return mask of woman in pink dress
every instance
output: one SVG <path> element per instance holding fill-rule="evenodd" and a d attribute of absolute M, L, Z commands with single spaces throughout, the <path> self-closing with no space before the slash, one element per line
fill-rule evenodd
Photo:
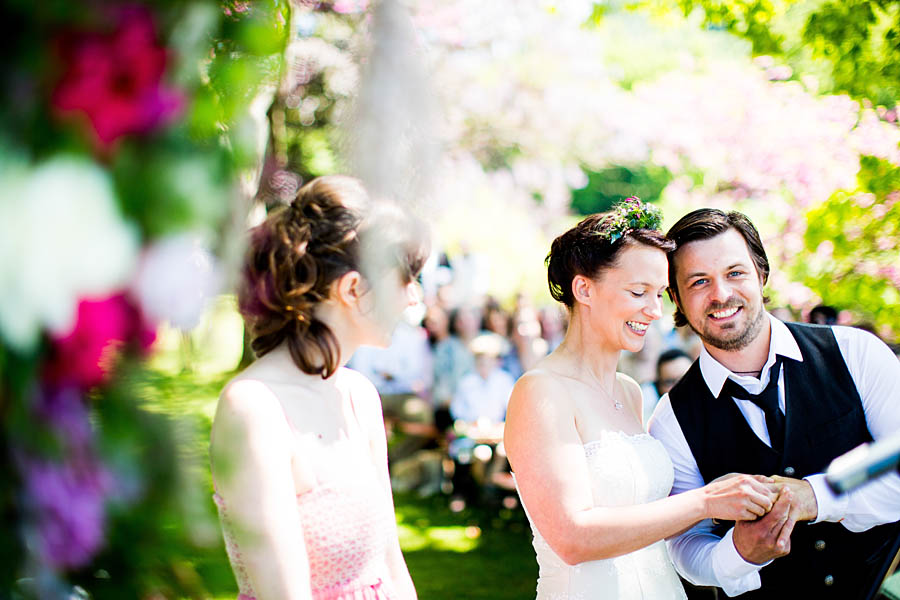
<path fill-rule="evenodd" d="M 216 494 L 227 549 L 240 590 L 240 599 L 388 600 L 417 597 L 399 545 L 387 467 L 386 443 L 379 396 L 371 382 L 343 366 L 359 345 L 386 346 L 403 310 L 415 301 L 414 280 L 427 254 L 420 227 L 395 207 L 372 203 L 359 183 L 350 177 L 332 176 L 315 179 L 302 187 L 292 205 L 277 209 L 252 233 L 239 301 L 258 360 L 223 388 L 212 429 L 210 454 Z"/>

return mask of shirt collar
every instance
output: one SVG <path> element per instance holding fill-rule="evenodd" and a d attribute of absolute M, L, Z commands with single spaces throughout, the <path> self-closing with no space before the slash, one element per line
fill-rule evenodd
<path fill-rule="evenodd" d="M 768 372 L 775 361 L 776 355 L 802 362 L 802 354 L 796 341 L 785 324 L 766 312 L 771 325 L 771 333 L 769 353 L 759 378 L 736 375 L 711 356 L 704 345 L 701 349 L 699 363 L 702 376 L 713 396 L 718 397 L 726 380 L 730 377 L 740 383 L 756 383 L 755 387 L 761 387 L 768 383 Z M 758 393 L 758 391 L 748 390 L 752 393 Z"/>

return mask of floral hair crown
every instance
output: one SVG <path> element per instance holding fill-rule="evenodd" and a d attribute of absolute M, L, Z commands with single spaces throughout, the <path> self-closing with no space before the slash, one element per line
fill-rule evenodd
<path fill-rule="evenodd" d="M 638 197 L 630 197 L 615 205 L 612 210 L 602 221 L 596 235 L 612 244 L 631 231 L 637 229 L 644 229 L 659 230 L 662 222 L 662 214 L 659 208 L 654 205 L 642 202 Z"/>

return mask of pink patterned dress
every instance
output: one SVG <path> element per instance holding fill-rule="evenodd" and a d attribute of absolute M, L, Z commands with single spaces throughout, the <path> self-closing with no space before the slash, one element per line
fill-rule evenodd
<path fill-rule="evenodd" d="M 296 497 L 298 512 L 308 560 L 312 595 L 314 600 L 391 600 L 396 597 L 386 563 L 388 551 L 397 534 L 396 523 L 391 496 L 378 479 L 372 464 L 366 459 L 348 461 L 342 468 L 341 480 L 324 482 Z M 230 516 L 223 498 L 216 492 L 213 497 L 218 508 L 228 555 L 239 589 L 238 600 L 255 600 L 256 596 L 234 533 L 237 525 Z M 284 417 L 292 433 L 296 430 L 285 412 Z M 356 412 L 351 395 L 351 406 L 355 416 Z M 368 446 L 363 446 L 360 452 L 368 452 Z"/>
<path fill-rule="evenodd" d="M 326 483 L 296 497 L 309 564 L 312 594 L 314 600 L 389 600 L 395 596 L 386 567 L 386 553 L 396 530 L 393 510 L 383 488 L 372 473 L 352 482 Z M 239 600 L 255 600 L 255 595 L 238 546 L 233 535 L 234 524 L 221 497 L 214 493 L 214 499 L 218 507 L 228 554 L 240 591 Z"/>

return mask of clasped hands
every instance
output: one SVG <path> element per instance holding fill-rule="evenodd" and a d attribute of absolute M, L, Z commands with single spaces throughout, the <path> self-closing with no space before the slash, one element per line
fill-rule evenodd
<path fill-rule="evenodd" d="M 771 477 L 730 474 L 714 480 L 710 485 L 714 497 L 719 491 L 719 501 L 729 502 L 732 514 L 728 516 L 736 521 L 733 534 L 733 544 L 743 559 L 753 564 L 761 564 L 788 554 L 791 548 L 790 536 L 796 523 L 800 521 L 811 521 L 816 519 L 818 512 L 817 502 L 812 487 L 808 481 L 778 476 Z"/>

